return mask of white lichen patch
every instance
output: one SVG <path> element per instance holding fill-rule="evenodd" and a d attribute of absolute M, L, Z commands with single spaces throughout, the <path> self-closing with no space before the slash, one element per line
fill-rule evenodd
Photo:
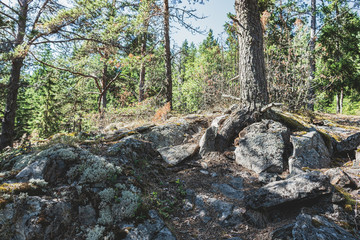
<path fill-rule="evenodd" d="M 135 186 L 132 185 L 128 187 L 122 184 L 120 187 L 126 189 L 123 191 L 118 191 L 111 188 L 104 189 L 104 190 L 98 193 L 101 199 L 99 215 L 98 224 L 107 225 L 121 222 L 123 219 L 128 218 L 134 217 L 136 211 L 139 205 L 139 201 L 140 199 L 139 194 L 139 190 L 137 190 Z"/>
<path fill-rule="evenodd" d="M 94 228 L 88 229 L 87 236 L 86 235 L 86 240 L 97 240 L 102 239 L 104 231 L 105 231 L 105 227 L 96 225 Z"/>
<path fill-rule="evenodd" d="M 122 194 L 121 198 L 118 199 L 119 204 L 114 205 L 113 208 L 114 215 L 118 218 L 122 219 L 127 218 L 133 217 L 137 209 L 139 202 L 139 197 L 137 193 L 132 191 L 124 191 L 120 194 Z"/>
<path fill-rule="evenodd" d="M 110 203 L 114 201 L 115 197 L 115 190 L 111 188 L 107 188 L 103 190 L 104 191 L 99 192 L 99 195 L 101 199 L 102 203 Z"/>
<path fill-rule="evenodd" d="M 48 184 L 49 183 L 42 179 L 33 179 L 32 177 L 29 181 L 30 184 L 40 187 L 46 187 Z"/>
<path fill-rule="evenodd" d="M 110 206 L 108 205 L 106 205 L 101 208 L 99 212 L 99 216 L 98 223 L 102 225 L 108 225 L 113 223 L 113 214 Z"/>
<path fill-rule="evenodd" d="M 93 155 L 90 155 L 88 159 L 82 163 L 75 166 L 68 171 L 67 175 L 70 179 L 74 179 L 80 176 L 79 183 L 94 183 L 103 182 L 111 178 L 115 175 L 120 174 L 122 170 L 121 168 L 111 163 L 107 162 L 104 158 Z"/>

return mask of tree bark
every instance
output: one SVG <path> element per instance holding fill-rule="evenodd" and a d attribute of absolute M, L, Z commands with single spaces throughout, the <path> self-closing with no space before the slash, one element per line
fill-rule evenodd
<path fill-rule="evenodd" d="M 148 22 L 146 20 L 145 22 L 145 28 L 146 30 L 142 35 L 141 52 L 142 60 L 140 72 L 139 91 L 139 102 L 141 102 L 145 99 L 144 95 L 145 77 L 146 73 L 146 69 L 144 59 L 146 55 L 147 37 Z"/>
<path fill-rule="evenodd" d="M 230 115 L 219 131 L 215 139 L 217 150 L 222 151 L 229 146 L 241 130 L 250 124 L 259 120 L 261 115 L 260 112 L 261 108 L 268 103 L 267 83 L 265 73 L 265 66 L 263 48 L 263 33 L 261 25 L 258 4 L 258 0 L 235 0 L 236 20 L 238 25 L 239 57 L 240 95 L 241 106 Z"/>
<path fill-rule="evenodd" d="M 238 29 L 239 37 L 238 35 L 239 47 L 239 59 L 240 91 L 240 96 L 242 104 L 250 107 L 250 109 L 256 109 L 268 103 L 268 98 L 267 85 L 265 73 L 265 66 L 263 48 L 263 37 L 257 0 L 235 0 L 235 8 L 238 21 Z"/>
<path fill-rule="evenodd" d="M 24 60 L 24 56 L 16 56 L 12 61 L 11 73 L 9 83 L 5 109 L 4 113 L 4 117 L 2 120 L 2 131 L 0 137 L 0 150 L 4 149 L 5 147 L 13 145 L 13 141 L 15 134 L 14 130 L 15 128 L 15 122 L 17 106 L 17 101 L 18 91 L 20 83 L 20 75 Z M 17 22 L 18 26 L 16 39 L 15 42 L 15 48 L 22 44 L 23 44 L 25 35 L 27 18 L 28 12 L 28 0 L 21 0 L 20 9 Z"/>
<path fill-rule="evenodd" d="M 166 77 L 166 101 L 171 103 L 170 104 L 170 109 L 172 109 L 172 79 L 171 58 L 170 46 L 169 25 L 169 20 L 170 16 L 169 11 L 169 7 L 168 0 L 164 0 L 163 8 L 164 14 L 164 32 L 165 52 L 165 57 Z"/>
<path fill-rule="evenodd" d="M 315 56 L 315 44 L 316 24 L 316 0 L 311 0 L 311 22 L 310 43 L 309 45 L 310 49 L 310 60 L 309 58 L 310 66 L 310 74 L 307 89 L 308 87 L 307 100 L 308 100 L 307 109 L 313 111 L 314 109 L 314 91 L 313 84 L 315 76 L 316 67 Z"/>

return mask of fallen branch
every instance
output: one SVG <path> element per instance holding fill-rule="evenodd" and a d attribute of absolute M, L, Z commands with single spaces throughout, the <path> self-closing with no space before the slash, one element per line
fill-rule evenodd
<path fill-rule="evenodd" d="M 283 106 L 283 104 L 281 103 L 271 103 L 261 108 L 260 113 L 264 113 L 265 112 L 273 107 Z"/>

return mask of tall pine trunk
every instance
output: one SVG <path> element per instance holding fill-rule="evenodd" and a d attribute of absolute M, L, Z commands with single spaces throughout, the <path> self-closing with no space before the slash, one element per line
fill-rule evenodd
<path fill-rule="evenodd" d="M 263 47 L 263 33 L 260 20 L 260 15 L 257 0 L 235 0 L 235 7 L 238 23 L 238 29 L 239 37 L 238 35 L 239 47 L 239 60 L 240 92 L 240 98 L 243 105 L 245 105 L 251 109 L 256 109 L 268 103 L 268 98 L 267 85 L 265 73 L 265 67 Z"/>
<path fill-rule="evenodd" d="M 313 84 L 315 76 L 316 67 L 315 56 L 315 44 L 316 24 L 316 0 L 311 0 L 311 22 L 310 43 L 309 45 L 310 49 L 310 60 L 309 58 L 310 66 L 310 75 L 307 88 L 308 88 L 307 99 L 308 101 L 307 105 L 307 109 L 313 111 L 314 109 L 314 89 Z"/>
<path fill-rule="evenodd" d="M 238 24 L 239 58 L 240 94 L 241 104 L 239 108 L 231 114 L 223 124 L 216 137 L 215 142 L 217 150 L 222 151 L 226 149 L 231 143 L 242 129 L 254 122 L 258 121 L 260 114 L 258 114 L 262 106 L 266 105 L 268 101 L 267 83 L 265 73 L 265 66 L 263 48 L 263 33 L 260 20 L 260 15 L 257 0 L 235 0 L 236 20 Z"/>
<path fill-rule="evenodd" d="M 17 101 L 18 91 L 20 83 L 20 75 L 24 60 L 24 56 L 16 56 L 12 61 L 11 72 L 7 94 L 6 103 L 4 114 L 4 118 L 2 120 L 2 129 L 0 137 L 0 150 L 1 150 L 8 146 L 12 146 L 15 133 L 15 122 L 17 106 Z M 21 0 L 21 7 L 19 12 L 17 24 L 18 24 L 17 34 L 15 42 L 15 48 L 22 44 L 23 44 L 25 35 L 27 18 L 28 10 L 28 0 Z"/>
<path fill-rule="evenodd" d="M 170 104 L 170 109 L 172 109 L 172 79 L 171 58 L 170 46 L 169 27 L 169 21 L 170 17 L 169 10 L 169 5 L 168 0 L 164 0 L 163 8 L 164 14 L 164 32 L 165 52 L 165 58 L 166 78 L 166 101 L 171 103 Z"/>

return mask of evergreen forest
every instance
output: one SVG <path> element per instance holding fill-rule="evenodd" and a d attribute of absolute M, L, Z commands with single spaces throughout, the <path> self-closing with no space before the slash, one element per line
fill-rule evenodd
<path fill-rule="evenodd" d="M 206 32 L 191 23 L 195 19 L 201 21 L 204 17 L 198 15 L 196 9 L 199 4 L 205 4 L 209 1 L 189 1 L 187 9 L 180 6 L 178 1 L 156 0 L 84 0 L 60 1 L 56 0 L 0 0 L 0 118 L 2 125 L 0 150 L 22 139 L 46 139 L 58 133 L 84 133 L 104 127 L 114 121 L 144 121 L 148 119 L 162 120 L 164 113 L 184 114 L 216 110 L 235 102 L 244 88 L 239 73 L 240 61 L 246 57 L 239 51 L 240 23 L 235 13 L 228 13 L 228 21 L 223 23 L 224 31 L 223 38 L 216 37 L 212 30 Z M 287 110 L 295 112 L 314 111 L 338 114 L 360 115 L 360 30 L 359 1 L 343 0 L 304 1 L 300 0 L 260 0 L 258 9 L 261 25 L 265 70 L 269 103 L 282 103 Z M 196 34 L 206 35 L 204 42 L 197 45 L 186 40 L 177 46 L 171 37 L 176 22 Z"/>

